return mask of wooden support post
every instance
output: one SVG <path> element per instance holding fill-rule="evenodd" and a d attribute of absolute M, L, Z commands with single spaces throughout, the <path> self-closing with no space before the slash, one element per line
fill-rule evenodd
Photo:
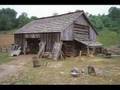
<path fill-rule="evenodd" d="M 82 54 L 82 51 L 80 51 L 79 54 L 80 58 Z"/>
<path fill-rule="evenodd" d="M 87 55 L 88 57 L 90 53 L 89 50 L 89 46 L 87 46 Z"/>
<path fill-rule="evenodd" d="M 95 47 L 93 47 L 93 56 L 95 53 Z"/>
<path fill-rule="evenodd" d="M 2 47 L 0 47 L 0 52 L 2 52 Z"/>
<path fill-rule="evenodd" d="M 27 45 L 27 41 L 25 40 L 24 46 L 23 48 L 24 56 L 26 53 Z"/>
<path fill-rule="evenodd" d="M 7 47 L 5 45 L 5 52 L 7 52 Z"/>

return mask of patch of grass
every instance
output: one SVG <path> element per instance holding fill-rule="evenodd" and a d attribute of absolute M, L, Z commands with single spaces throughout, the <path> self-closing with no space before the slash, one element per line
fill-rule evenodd
<path fill-rule="evenodd" d="M 10 56 L 9 57 L 8 53 L 0 53 L 0 64 L 6 63 L 10 61 L 11 61 Z"/>
<path fill-rule="evenodd" d="M 105 30 L 100 32 L 98 38 L 97 36 L 98 41 L 100 41 L 105 47 L 109 47 L 110 46 L 119 44 L 119 40 L 120 42 L 118 34 L 116 32 L 107 30 Z"/>

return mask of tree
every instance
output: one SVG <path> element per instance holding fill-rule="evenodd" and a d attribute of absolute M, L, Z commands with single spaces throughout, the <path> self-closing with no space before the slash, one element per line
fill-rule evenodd
<path fill-rule="evenodd" d="M 37 20 L 39 18 L 35 16 L 31 16 L 30 20 L 33 21 L 33 20 Z"/>
<path fill-rule="evenodd" d="M 112 7 L 109 9 L 109 12 L 108 16 L 110 17 L 111 21 L 111 30 L 117 32 L 119 35 L 120 31 L 120 24 L 119 26 L 120 20 L 120 8 Z"/>
<path fill-rule="evenodd" d="M 104 27 L 103 20 L 102 22 L 101 16 L 94 16 L 90 15 L 89 18 L 93 25 L 97 30 L 98 31 L 102 31 Z"/>
<path fill-rule="evenodd" d="M 0 30 L 8 30 L 14 28 L 15 28 L 16 17 L 17 13 L 15 10 L 8 8 L 5 9 L 5 8 L 1 9 L 0 10 Z"/>
<path fill-rule="evenodd" d="M 29 21 L 30 23 L 30 20 L 27 15 L 27 13 L 23 12 L 18 18 L 17 21 L 19 22 L 17 24 L 19 25 L 17 27 L 19 28 L 28 23 Z"/>
<path fill-rule="evenodd" d="M 109 12 L 108 16 L 109 14 L 109 16 L 112 20 L 116 20 L 119 19 L 120 21 L 120 8 L 112 7 L 108 10 Z"/>

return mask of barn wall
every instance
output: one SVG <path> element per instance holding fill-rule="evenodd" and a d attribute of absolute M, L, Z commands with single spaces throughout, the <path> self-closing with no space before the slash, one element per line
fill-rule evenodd
<path fill-rule="evenodd" d="M 95 41 L 96 41 L 96 34 L 94 30 L 90 27 L 90 40 Z"/>
<path fill-rule="evenodd" d="M 54 33 L 40 33 L 32 34 L 34 33 L 28 34 L 23 34 L 25 35 L 20 34 L 16 34 L 15 37 L 15 43 L 18 44 L 23 48 L 25 44 L 25 42 L 26 40 L 31 38 L 36 39 L 40 39 L 40 41 L 45 41 L 46 42 L 46 46 L 45 51 L 51 51 L 54 44 L 54 42 L 59 42 L 60 40 L 60 33 L 56 33 L 58 32 Z M 28 43 L 27 45 L 29 45 Z"/>
<path fill-rule="evenodd" d="M 90 32 L 90 40 L 95 41 L 96 41 L 96 34 L 94 30 L 93 29 L 86 20 L 82 14 L 75 22 L 76 23 L 83 25 L 88 25 L 90 27 L 89 32 L 90 30 L 89 34 Z"/>
<path fill-rule="evenodd" d="M 19 47 L 20 45 L 23 50 L 24 42 L 23 44 L 24 40 L 24 35 L 22 34 L 15 34 L 14 37 L 14 41 L 15 39 L 14 43 L 19 45 Z"/>
<path fill-rule="evenodd" d="M 78 54 L 78 52 L 79 48 L 78 48 L 76 43 L 73 41 L 63 41 L 62 52 L 63 50 L 64 55 L 69 57 L 72 56 L 77 56 Z"/>
<path fill-rule="evenodd" d="M 89 25 L 87 21 L 85 20 L 83 15 L 82 15 L 74 22 L 82 25 Z"/>
<path fill-rule="evenodd" d="M 84 52 L 86 52 L 86 46 L 85 45 L 74 40 L 72 41 L 63 41 L 62 52 L 63 50 L 64 55 L 69 57 L 74 56 L 78 56 L 80 51 L 80 50 Z"/>
<path fill-rule="evenodd" d="M 71 25 L 67 27 L 61 34 L 61 40 L 66 41 L 72 41 L 73 39 L 73 25 Z"/>
<path fill-rule="evenodd" d="M 90 38 L 89 31 L 89 27 L 85 25 L 78 24 L 74 23 L 73 34 L 74 39 L 81 40 L 89 40 Z"/>

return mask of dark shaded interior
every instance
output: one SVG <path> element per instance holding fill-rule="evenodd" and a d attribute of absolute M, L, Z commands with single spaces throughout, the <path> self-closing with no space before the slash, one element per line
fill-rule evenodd
<path fill-rule="evenodd" d="M 78 56 L 80 52 L 80 50 L 84 53 L 86 53 L 86 48 L 87 50 L 86 45 L 83 44 L 74 40 L 75 41 L 63 41 L 62 52 L 63 50 L 64 55 L 69 57 L 72 56 Z"/>
<path fill-rule="evenodd" d="M 38 38 L 27 38 L 27 53 L 33 54 L 37 54 L 39 50 L 39 45 L 40 39 Z"/>

